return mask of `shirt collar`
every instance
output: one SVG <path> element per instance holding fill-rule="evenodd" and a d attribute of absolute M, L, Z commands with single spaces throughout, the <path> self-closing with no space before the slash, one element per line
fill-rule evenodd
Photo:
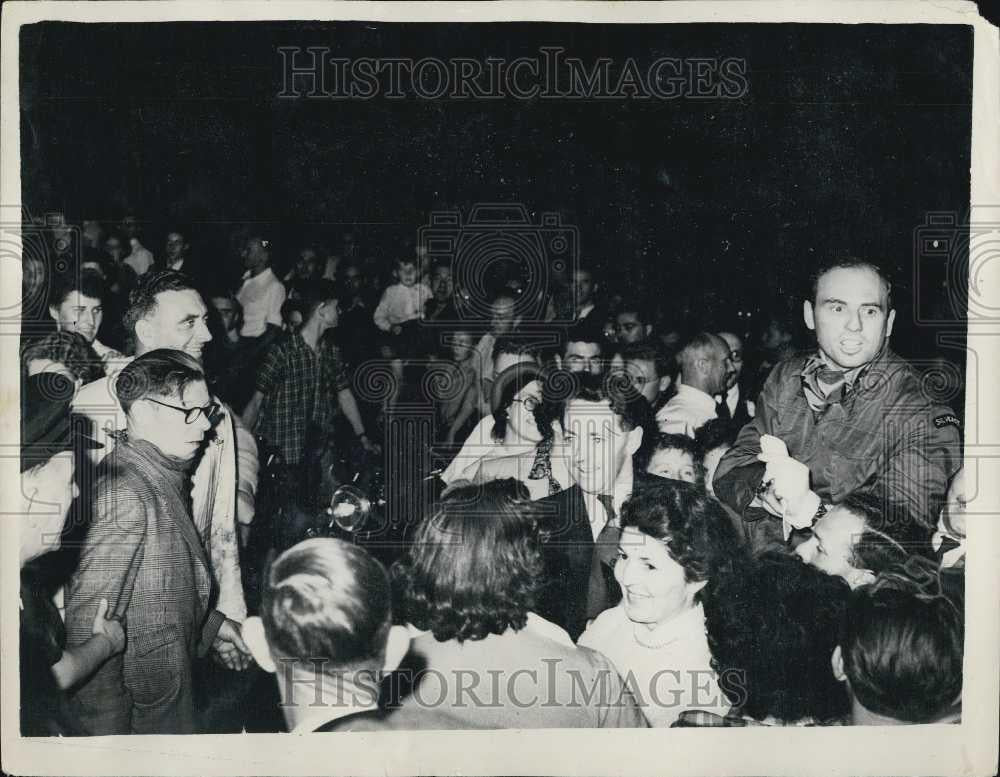
<path fill-rule="evenodd" d="M 289 733 L 313 733 L 322 725 L 348 716 L 367 711 L 377 709 L 377 702 L 366 705 L 349 705 L 334 707 L 321 707 L 303 717 Z"/>
<path fill-rule="evenodd" d="M 707 410 L 711 410 L 714 414 L 716 406 L 716 402 L 714 398 L 701 390 L 686 384 L 681 384 L 677 390 L 677 396 L 691 402 L 695 402 L 703 406 Z"/>

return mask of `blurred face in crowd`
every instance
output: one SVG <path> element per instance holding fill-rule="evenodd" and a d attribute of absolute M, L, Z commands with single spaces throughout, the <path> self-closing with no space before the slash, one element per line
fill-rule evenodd
<path fill-rule="evenodd" d="M 812 536 L 795 549 L 796 554 L 804 561 L 829 574 L 841 577 L 853 587 L 857 584 L 861 570 L 857 570 L 851 563 L 854 545 L 865 529 L 864 519 L 836 505 L 815 522 L 812 529 Z"/>
<path fill-rule="evenodd" d="M 246 243 L 242 253 L 245 268 L 254 272 L 262 270 L 268 265 L 270 260 L 268 250 L 261 238 L 257 237 L 251 237 Z"/>
<path fill-rule="evenodd" d="M 513 329 L 515 322 L 515 299 L 508 297 L 500 297 L 491 305 L 491 331 L 496 336 L 501 336 L 508 333 Z"/>
<path fill-rule="evenodd" d="M 139 354 L 159 348 L 169 348 L 184 351 L 197 360 L 201 360 L 204 345 L 213 339 L 207 324 L 208 312 L 198 292 L 193 289 L 163 291 L 156 296 L 156 305 L 147 318 L 137 321 L 135 327 Z"/>
<path fill-rule="evenodd" d="M 453 359 L 457 362 L 462 362 L 466 361 L 471 357 L 474 347 L 473 339 L 470 333 L 466 332 L 456 332 L 452 337 L 450 343 L 450 348 Z"/>
<path fill-rule="evenodd" d="M 599 344 L 579 341 L 570 341 L 565 348 L 563 362 L 566 369 L 571 372 L 589 372 L 596 375 L 601 373 L 603 368 L 601 357 L 601 349 Z"/>
<path fill-rule="evenodd" d="M 641 427 L 628 431 L 621 428 L 620 420 L 606 402 L 592 402 L 580 399 L 568 401 L 563 425 L 564 437 L 569 446 L 570 458 L 570 472 L 584 492 L 596 494 L 612 494 L 614 484 L 626 462 L 635 452 L 641 443 L 643 433 Z"/>
<path fill-rule="evenodd" d="M 524 363 L 537 364 L 537 360 L 532 354 L 518 353 L 499 353 L 493 361 L 493 375 L 498 375 L 516 364 Z"/>
<path fill-rule="evenodd" d="M 119 238 L 112 236 L 107 239 L 104 244 L 105 250 L 109 257 L 117 264 L 124 258 L 126 250 Z"/>
<path fill-rule="evenodd" d="M 82 224 L 82 234 L 85 245 L 96 248 L 100 247 L 103 234 L 103 231 L 99 222 L 95 220 L 84 220 Z"/>
<path fill-rule="evenodd" d="M 586 305 L 592 302 L 595 286 L 591 272 L 588 270 L 575 270 L 573 278 L 573 285 L 575 297 L 575 301 L 578 308 Z"/>
<path fill-rule="evenodd" d="M 166 259 L 169 264 L 178 261 L 184 257 L 186 246 L 184 236 L 177 232 L 172 232 L 167 235 L 165 247 Z"/>
<path fill-rule="evenodd" d="M 21 540 L 21 564 L 58 548 L 67 513 L 73 500 L 80 494 L 75 482 L 75 461 L 72 451 L 64 451 L 53 456 L 47 461 L 22 473 L 21 490 L 29 505 L 27 515 L 23 517 Z"/>
<path fill-rule="evenodd" d="M 353 293 L 357 293 L 363 285 L 364 280 L 360 270 L 357 266 L 352 265 L 345 268 L 343 272 L 343 278 L 348 289 Z"/>
<path fill-rule="evenodd" d="M 419 271 L 415 262 L 411 260 L 405 260 L 397 263 L 397 276 L 400 283 L 406 287 L 411 287 L 416 284 L 419 275 Z"/>
<path fill-rule="evenodd" d="M 301 250 L 295 266 L 295 276 L 300 279 L 307 280 L 312 278 L 316 275 L 318 264 L 318 258 L 316 253 L 313 249 L 308 248 Z"/>
<path fill-rule="evenodd" d="M 712 346 L 707 348 L 699 360 L 705 376 L 706 393 L 713 394 L 720 394 L 728 390 L 734 381 L 735 370 L 730 357 L 730 349 L 720 337 L 712 336 Z"/>
<path fill-rule="evenodd" d="M 514 397 L 508 409 L 508 424 L 522 441 L 539 442 L 542 438 L 535 419 L 534 410 L 541 402 L 541 384 L 537 381 L 532 381 L 524 386 Z"/>
<path fill-rule="evenodd" d="M 730 358 L 733 368 L 733 372 L 727 380 L 727 390 L 737 383 L 742 372 L 743 366 L 743 344 L 741 339 L 737 335 L 727 332 L 720 332 L 719 335 L 727 345 L 730 351 Z"/>
<path fill-rule="evenodd" d="M 655 361 L 646 359 L 630 359 L 626 362 L 617 353 L 611 362 L 611 369 L 616 372 L 623 370 L 628 377 L 632 387 L 644 397 L 651 406 L 655 405 L 661 394 L 670 384 L 670 376 L 658 377 Z"/>
<path fill-rule="evenodd" d="M 432 282 L 432 291 L 437 302 L 443 304 L 451 300 L 453 291 L 452 273 L 450 267 L 446 266 L 440 266 L 435 269 Z"/>
<path fill-rule="evenodd" d="M 285 322 L 286 331 L 297 332 L 301 328 L 303 321 L 302 312 L 296 308 L 288 312 Z"/>
<path fill-rule="evenodd" d="M 84 295 L 74 290 L 69 293 L 58 306 L 50 306 L 49 311 L 59 330 L 77 333 L 84 337 L 88 344 L 93 343 L 103 318 L 102 304 L 101 300 Z"/>
<path fill-rule="evenodd" d="M 689 583 L 685 579 L 684 569 L 670 555 L 665 544 L 633 527 L 625 527 L 622 532 L 619 548 L 619 554 L 614 571 L 615 577 L 622 589 L 625 612 L 630 620 L 652 629 L 690 610 L 694 605 L 694 596 L 704 586 L 704 582 Z"/>
<path fill-rule="evenodd" d="M 207 432 L 211 429 L 213 420 L 202 410 L 194 414 L 189 423 L 185 412 L 192 408 L 207 408 L 212 402 L 205 381 L 195 381 L 185 386 L 182 392 L 166 396 L 148 396 L 133 403 L 128 414 L 128 428 L 130 436 L 147 441 L 154 445 L 165 455 L 185 460 L 193 458 L 201 445 Z"/>
<path fill-rule="evenodd" d="M 647 473 L 659 477 L 693 483 L 697 481 L 695 463 L 690 453 L 674 448 L 662 448 L 654 452 L 647 466 Z"/>
<path fill-rule="evenodd" d="M 876 271 L 866 267 L 833 268 L 818 279 L 816 300 L 804 302 L 804 316 L 807 327 L 815 332 L 820 352 L 831 366 L 844 370 L 850 370 L 861 367 L 874 359 L 891 333 L 896 311 L 888 309 L 888 288 Z"/>
<path fill-rule="evenodd" d="M 121 224 L 121 229 L 128 239 L 139 237 L 140 228 L 137 219 L 131 215 L 124 218 Z"/>
<path fill-rule="evenodd" d="M 644 339 L 648 335 L 647 327 L 639 318 L 638 314 L 633 311 L 625 311 L 618 314 L 615 319 L 614 332 L 616 341 L 623 345 L 636 343 Z"/>
<path fill-rule="evenodd" d="M 217 313 L 225 331 L 230 333 L 236 326 L 238 316 L 236 306 L 230 298 L 226 297 L 213 297 L 210 301 L 213 308 Z"/>

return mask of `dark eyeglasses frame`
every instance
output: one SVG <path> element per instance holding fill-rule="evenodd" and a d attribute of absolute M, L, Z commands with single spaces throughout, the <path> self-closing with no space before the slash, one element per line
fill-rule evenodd
<path fill-rule="evenodd" d="M 218 419 L 218 415 L 221 407 L 217 402 L 210 402 L 208 405 L 189 408 L 180 407 L 159 401 L 150 397 L 144 397 L 144 399 L 164 407 L 170 408 L 183 413 L 185 417 L 185 424 L 192 424 L 197 420 L 199 413 L 204 413 L 207 420 L 213 425 Z"/>

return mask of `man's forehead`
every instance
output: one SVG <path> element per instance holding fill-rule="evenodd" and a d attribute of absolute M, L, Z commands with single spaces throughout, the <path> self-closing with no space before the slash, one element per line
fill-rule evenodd
<path fill-rule="evenodd" d="M 726 332 L 723 332 L 718 335 L 727 345 L 732 350 L 740 350 L 742 347 L 742 342 L 738 336 L 734 334 Z"/>
<path fill-rule="evenodd" d="M 590 356 L 599 354 L 600 348 L 598 344 L 584 341 L 569 341 L 566 346 L 566 354 Z"/>
<path fill-rule="evenodd" d="M 835 299 L 862 304 L 870 303 L 877 304 L 884 304 L 888 295 L 887 283 L 873 270 L 866 267 L 842 267 L 832 269 L 820 277 L 817 286 L 817 302 L 821 303 L 827 299 Z"/>
<path fill-rule="evenodd" d="M 656 367 L 653 361 L 645 359 L 629 359 L 626 365 L 627 370 L 632 374 L 640 375 L 646 377 L 652 377 L 656 376 Z"/>
<path fill-rule="evenodd" d="M 101 300 L 88 296 L 78 291 L 71 291 L 64 299 L 62 304 L 74 307 L 88 307 L 101 306 Z"/>
<path fill-rule="evenodd" d="M 636 311 L 623 311 L 618 314 L 617 317 L 619 321 L 627 323 L 636 323 L 640 322 L 640 318 Z"/>
<path fill-rule="evenodd" d="M 184 289 L 180 290 L 169 290 L 161 292 L 156 295 L 156 305 L 153 315 L 159 315 L 180 320 L 189 316 L 201 316 L 205 314 L 206 308 L 198 292 L 193 289 Z"/>
<path fill-rule="evenodd" d="M 577 399 L 568 401 L 565 412 L 568 423 L 587 424 L 594 424 L 601 427 L 612 424 L 616 416 L 612 409 L 607 403 L 582 400 Z"/>
<path fill-rule="evenodd" d="M 185 405 L 190 406 L 203 406 L 209 401 L 210 397 L 205 381 L 199 380 L 190 383 L 184 386 L 182 399 Z"/>

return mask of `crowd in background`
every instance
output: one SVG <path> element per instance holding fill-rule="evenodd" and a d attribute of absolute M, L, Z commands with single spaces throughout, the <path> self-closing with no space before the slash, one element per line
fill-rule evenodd
<path fill-rule="evenodd" d="M 242 276 L 229 277 L 230 258 L 202 254 L 183 226 L 168 226 L 161 244 L 146 240 L 143 222 L 130 214 L 117 222 L 50 223 L 41 250 L 24 252 L 22 342 L 22 490 L 29 504 L 22 540 L 21 723 L 26 734 L 196 733 L 253 728 L 246 711 L 283 702 L 284 727 L 296 731 L 436 728 L 807 725 L 954 722 L 961 717 L 966 483 L 959 414 L 927 394 L 919 373 L 891 350 L 892 281 L 873 259 L 836 255 L 820 266 L 795 307 L 758 316 L 716 310 L 685 321 L 666 288 L 642 289 L 613 282 L 613 258 L 551 266 L 500 254 L 470 273 L 461 254 L 441 258 L 427 245 L 364 247 L 348 232 L 332 244 L 275 245 L 268 233 L 248 231 L 241 243 Z M 316 530 L 340 485 L 362 485 L 383 522 L 363 537 Z M 277 684 L 245 679 L 276 670 Z M 316 690 L 324 704 L 294 703 Z"/>

